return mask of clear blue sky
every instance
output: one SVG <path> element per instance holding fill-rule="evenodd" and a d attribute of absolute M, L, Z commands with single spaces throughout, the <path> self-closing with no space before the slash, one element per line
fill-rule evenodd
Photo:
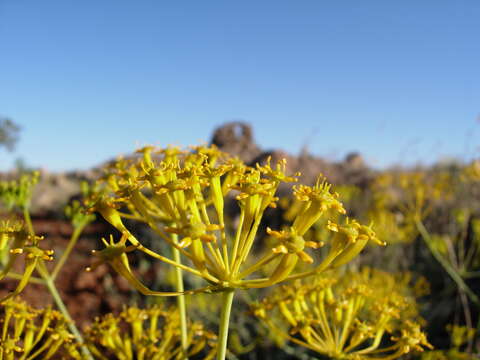
<path fill-rule="evenodd" d="M 22 126 L 20 144 L 12 155 L 0 148 L 0 168 L 8 168 L 16 157 L 22 157 L 29 165 L 54 170 L 86 168 L 147 143 L 188 145 L 208 141 L 214 128 L 227 120 L 244 119 L 254 126 L 257 142 L 264 148 L 281 148 L 296 154 L 305 143 L 313 153 L 337 159 L 354 150 L 361 152 L 372 165 L 383 166 L 393 163 L 430 162 L 442 157 L 451 156 L 467 159 L 480 154 L 480 1 L 413 0 L 399 1 L 244 0 L 240 1 L 132 1 L 0 0 L 0 114 L 11 118 Z"/>

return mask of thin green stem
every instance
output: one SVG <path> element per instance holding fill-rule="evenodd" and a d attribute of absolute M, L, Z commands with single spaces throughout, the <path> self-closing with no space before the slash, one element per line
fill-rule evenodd
<path fill-rule="evenodd" d="M 8 272 L 6 275 L 6 277 L 13 279 L 20 280 L 23 278 L 23 274 L 19 274 L 15 272 Z M 31 283 L 45 285 L 45 281 L 42 279 L 36 277 L 30 276 L 28 280 Z"/>
<path fill-rule="evenodd" d="M 64 252 L 59 260 L 56 264 L 53 271 L 52 271 L 51 275 L 53 282 L 57 277 L 59 272 L 68 258 L 73 249 L 77 242 L 80 235 L 84 228 L 84 226 L 78 226 L 80 227 L 75 227 L 71 237 L 67 246 Z"/>
<path fill-rule="evenodd" d="M 80 346 L 82 352 L 86 359 L 90 360 L 94 360 L 92 356 L 84 342 L 83 338 L 80 332 L 75 325 L 74 321 L 71 317 L 54 283 L 53 279 L 49 273 L 42 259 L 40 261 L 37 267 L 38 272 L 44 280 L 47 287 L 57 307 L 63 315 L 67 320 L 69 329 L 72 333 L 76 339 Z"/>
<path fill-rule="evenodd" d="M 239 222 L 237 226 L 237 229 L 233 246 L 232 254 L 231 260 L 232 258 L 231 269 L 230 273 L 231 272 L 233 271 L 240 243 L 240 239 L 243 226 L 244 219 L 245 217 L 245 213 L 243 209 L 240 214 Z"/>
<path fill-rule="evenodd" d="M 273 253 L 271 253 L 266 255 L 256 263 L 245 270 L 239 275 L 238 274 L 238 279 L 243 279 L 263 266 L 267 264 L 277 258 L 280 254 L 271 252 Z"/>
<path fill-rule="evenodd" d="M 28 207 L 24 207 L 23 210 L 23 214 L 24 218 L 27 228 L 29 235 L 34 236 L 35 234 L 30 214 L 29 209 Z"/>
<path fill-rule="evenodd" d="M 450 276 L 454 281 L 460 290 L 464 291 L 468 296 L 472 302 L 479 306 L 480 306 L 480 300 L 478 296 L 470 289 L 459 274 L 451 265 L 438 251 L 433 245 L 432 239 L 429 233 L 423 224 L 422 221 L 417 219 L 416 224 L 417 228 L 430 251 L 437 261 L 441 264 L 444 269 Z"/>
<path fill-rule="evenodd" d="M 229 322 L 230 316 L 234 295 L 234 289 L 228 289 L 223 292 L 222 297 L 222 305 L 220 322 L 218 338 L 217 360 L 224 360 L 226 355 L 227 347 L 228 336 Z"/>
<path fill-rule="evenodd" d="M 187 317 L 186 310 L 185 295 L 177 296 L 177 304 L 180 315 L 181 342 L 182 350 L 183 350 L 185 359 L 188 359 L 187 355 L 188 353 L 188 340 Z M 175 273 L 176 291 L 180 292 L 184 292 L 183 272 L 181 268 L 175 266 Z M 181 256 L 179 250 L 172 246 L 173 260 L 178 263 L 181 263 Z M 176 244 L 178 241 L 178 236 L 175 234 L 172 235 L 172 239 Z"/>
<path fill-rule="evenodd" d="M 43 260 L 40 259 L 36 268 L 37 271 L 40 275 L 52 296 L 55 303 L 58 308 L 65 318 L 67 319 L 69 328 L 79 344 L 83 354 L 87 360 L 94 360 L 91 354 L 88 349 L 84 343 L 83 337 L 81 335 L 69 313 L 54 283 L 54 279 L 49 272 Z M 29 209 L 28 207 L 24 207 L 23 210 L 24 219 L 29 233 L 31 236 L 35 236 L 35 233 L 31 219 Z"/>

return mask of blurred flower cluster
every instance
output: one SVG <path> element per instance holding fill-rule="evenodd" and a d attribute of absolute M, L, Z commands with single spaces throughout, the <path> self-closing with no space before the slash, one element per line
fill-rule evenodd
<path fill-rule="evenodd" d="M 101 318 L 96 319 L 94 323 L 86 332 L 86 342 L 95 359 L 102 360 L 114 359 L 123 360 L 165 360 L 182 358 L 181 337 L 179 325 L 179 312 L 175 309 L 166 309 L 161 306 L 157 305 L 144 309 L 133 307 L 126 308 L 118 315 L 108 314 Z M 194 323 L 189 326 L 188 350 L 186 356 L 190 357 L 200 353 L 205 360 L 211 359 L 215 354 L 216 339 L 215 335 L 204 329 L 200 323 Z"/>
<path fill-rule="evenodd" d="M 274 293 L 253 306 L 253 311 L 274 333 L 294 343 L 305 347 L 315 352 L 329 357 L 341 359 L 394 359 L 413 351 L 422 351 L 426 348 L 432 348 L 420 328 L 421 320 L 418 315 L 415 295 L 411 292 L 409 284 L 410 277 L 406 274 L 395 276 L 382 271 L 366 268 L 361 271 L 343 273 L 326 273 L 308 282 L 297 281 L 292 284 L 279 287 Z"/>
<path fill-rule="evenodd" d="M 80 360 L 82 358 L 74 341 L 74 337 L 69 331 L 67 325 L 67 321 L 62 314 L 49 308 L 40 310 L 35 309 L 29 306 L 24 302 L 15 298 L 6 301 L 0 309 L 0 359 L 5 360 L 11 360 L 15 359 L 24 360 L 28 359 L 45 360 L 51 359 L 62 354 L 64 358 L 75 360 Z"/>

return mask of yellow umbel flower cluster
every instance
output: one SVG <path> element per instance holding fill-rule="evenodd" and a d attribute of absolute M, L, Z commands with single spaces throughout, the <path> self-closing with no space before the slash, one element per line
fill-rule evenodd
<path fill-rule="evenodd" d="M 174 309 L 165 309 L 157 305 L 146 309 L 131 307 L 126 308 L 118 315 L 109 314 L 101 318 L 97 318 L 92 326 L 86 331 L 86 340 L 88 348 L 96 360 L 108 360 L 112 359 L 125 360 L 166 360 L 184 358 L 180 344 L 181 338 L 179 323 L 179 313 Z M 204 329 L 201 324 L 195 323 L 189 325 L 187 348 L 185 356 L 189 357 L 200 354 L 207 360 L 215 356 L 216 336 Z"/>
<path fill-rule="evenodd" d="M 164 262 L 201 277 L 209 283 L 207 287 L 189 291 L 219 291 L 236 288 L 262 288 L 287 280 L 314 274 L 344 264 L 359 253 L 370 239 L 378 242 L 372 229 L 353 220 L 340 224 L 330 222 L 329 229 L 334 236 L 322 260 L 314 251 L 325 244 L 320 241 L 306 241 L 303 236 L 315 223 L 330 210 L 345 215 L 345 211 L 332 187 L 320 178 L 314 186 L 298 185 L 293 186 L 293 194 L 301 204 L 290 226 L 278 230 L 266 229 L 274 240 L 272 246 L 263 249 L 261 254 L 252 254 L 252 249 L 259 236 L 263 216 L 268 207 L 276 207 L 279 200 L 275 193 L 281 184 L 297 182 L 297 177 L 285 175 L 286 163 L 282 160 L 272 168 L 270 162 L 262 166 L 250 167 L 213 147 L 200 146 L 185 152 L 176 148 L 158 149 L 148 146 L 139 151 L 142 155 L 133 159 L 121 159 L 110 166 L 86 202 L 91 211 L 97 211 L 111 224 L 123 234 L 119 241 L 104 241 L 106 248 L 94 253 L 99 263 L 108 262 L 136 288 L 144 294 L 157 295 L 178 295 L 180 292 L 156 292 L 145 287 L 130 269 L 127 253 L 136 250 Z M 156 234 L 179 252 L 188 262 L 184 264 L 176 260 L 155 252 L 142 244 L 123 223 L 124 218 L 136 220 L 148 224 Z M 238 208 L 240 214 L 237 221 L 227 217 L 226 205 Z M 312 266 L 301 273 L 294 273 L 298 260 Z"/>
<path fill-rule="evenodd" d="M 253 308 L 254 313 L 266 323 L 277 335 L 316 352 L 336 359 L 394 359 L 412 351 L 422 351 L 424 347 L 431 348 L 424 333 L 420 331 L 420 326 L 416 321 L 417 315 L 415 299 L 404 295 L 408 285 L 405 281 L 383 272 L 368 269 L 358 272 L 352 272 L 341 275 L 333 274 L 323 277 L 318 277 L 308 284 L 298 281 L 290 285 L 284 285 Z"/>
<path fill-rule="evenodd" d="M 69 359 L 81 360 L 82 358 L 76 347 L 74 340 L 74 336 L 68 331 L 67 322 L 62 314 L 49 308 L 40 310 L 32 308 L 22 301 L 18 299 L 10 299 L 2 305 L 0 313 L 0 360 L 35 360 L 48 360 L 60 354 Z"/>

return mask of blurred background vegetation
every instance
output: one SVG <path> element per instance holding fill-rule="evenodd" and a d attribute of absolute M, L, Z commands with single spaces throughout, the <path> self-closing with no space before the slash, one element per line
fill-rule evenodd
<path fill-rule="evenodd" d="M 255 140 L 253 127 L 243 122 L 232 122 L 217 128 L 211 139 L 212 144 L 250 164 L 264 164 L 270 157 L 273 163 L 283 158 L 287 158 L 287 173 L 302 172 L 301 182 L 313 184 L 318 173 L 324 174 L 340 195 L 349 215 L 366 223 L 372 222 L 378 237 L 387 243 L 385 249 L 370 245 L 354 260 L 341 270 L 343 284 L 348 284 L 351 273 L 357 274 L 369 267 L 383 271 L 395 280 L 374 280 L 377 288 L 388 287 L 408 298 L 416 318 L 423 326 L 434 349 L 413 356 L 425 359 L 474 359 L 480 352 L 480 181 L 480 161 L 465 163 L 452 161 L 425 166 L 398 167 L 381 170 L 371 169 L 358 153 L 349 154 L 343 161 L 332 162 L 305 152 L 296 157 L 278 149 L 265 151 Z M 117 231 L 102 219 L 98 218 L 87 226 L 56 283 L 65 303 L 80 329 L 90 326 L 96 317 L 112 312 L 120 312 L 125 304 L 141 306 L 157 303 L 158 299 L 140 296 L 120 277 L 104 264 L 89 272 L 82 271 L 91 264 L 90 250 L 99 248 L 99 239 Z M 80 185 L 82 181 L 92 182 L 101 175 L 102 165 L 89 170 L 61 173 L 40 172 L 39 181 L 34 191 L 31 205 L 33 224 L 39 235 L 45 236 L 44 245 L 59 254 L 64 252 L 73 229 L 64 214 L 64 206 L 81 197 Z M 232 316 L 228 358 L 237 359 L 261 359 L 318 358 L 322 355 L 280 338 L 252 315 L 252 307 L 272 292 L 267 289 L 242 292 L 236 299 Z M 148 261 L 134 254 L 132 262 L 146 284 L 152 288 L 173 289 L 174 272 L 165 265 Z M 271 240 L 265 231 L 266 226 L 278 229 L 292 220 L 298 208 L 291 194 L 280 188 L 288 196 L 275 208 L 267 211 L 257 251 Z M 202 322 L 207 329 L 217 329 L 219 304 L 209 293 L 187 297 L 190 315 L 194 319 Z M 53 303 L 50 295 L 38 284 L 32 283 L 24 291 L 22 296 L 30 305 L 43 308 Z M 168 251 L 149 228 L 127 220 L 127 226 L 153 250 Z M 0 143 L 7 149 L 12 149 L 19 136 L 19 127 L 8 118 L 0 121 Z M 327 224 L 320 221 L 304 236 L 314 240 L 328 240 Z M 26 170 L 20 167 L 0 175 L 5 181 L 19 176 Z M 0 296 L 14 289 L 15 283 L 4 279 L 0 288 Z M 188 287 L 194 286 L 198 280 L 186 274 L 185 281 Z M 229 217 L 235 220 L 237 210 L 233 206 L 227 212 Z M 4 207 L 3 217 L 8 213 Z"/>

